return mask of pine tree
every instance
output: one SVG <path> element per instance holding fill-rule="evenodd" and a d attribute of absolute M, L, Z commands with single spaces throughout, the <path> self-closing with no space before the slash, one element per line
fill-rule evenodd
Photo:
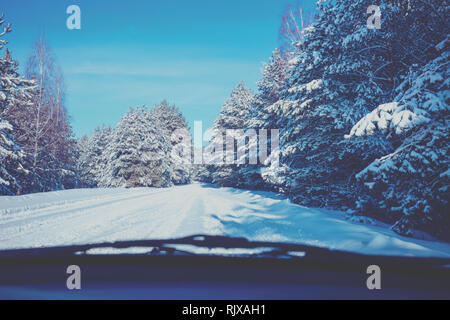
<path fill-rule="evenodd" d="M 172 169 L 171 182 L 176 185 L 183 184 L 191 183 L 192 174 L 191 147 L 192 143 L 188 125 L 180 110 L 174 105 L 169 105 L 167 101 L 163 100 L 159 105 L 156 105 L 148 112 L 157 119 L 164 131 L 160 134 L 165 134 L 170 141 L 170 166 Z"/>
<path fill-rule="evenodd" d="M 25 167 L 26 160 L 24 152 L 17 142 L 17 137 L 20 133 L 15 125 L 20 120 L 13 111 L 16 109 L 22 109 L 28 105 L 33 89 L 33 82 L 23 79 L 18 72 L 18 63 L 12 59 L 10 52 L 5 48 L 4 56 L 0 58 L 0 194 L 19 194 L 23 192 L 26 186 L 28 172 Z M 4 26 L 3 14 L 0 18 L 0 27 L 3 26 L 3 31 L 0 34 L 0 52 L 8 42 L 2 39 L 3 36 L 11 31 L 10 24 Z"/>
<path fill-rule="evenodd" d="M 2 120 L 0 116 L 0 195 L 9 195 L 20 194 L 22 190 L 21 181 L 25 179 L 27 172 L 22 165 L 24 155 L 19 146 L 14 141 L 12 134 L 12 127 L 6 120 Z"/>
<path fill-rule="evenodd" d="M 264 67 L 262 70 L 262 78 L 257 84 L 258 90 L 252 101 L 250 116 L 245 127 L 254 129 L 258 134 L 257 144 L 258 162 L 255 164 L 247 164 L 239 167 L 239 173 L 240 187 L 252 189 L 265 189 L 270 190 L 275 189 L 270 178 L 279 169 L 271 159 L 276 156 L 277 151 L 271 149 L 272 142 L 271 131 L 273 129 L 279 130 L 276 114 L 270 111 L 270 106 L 279 100 L 282 92 L 286 89 L 286 83 L 288 74 L 293 62 L 293 54 L 285 50 L 284 55 L 277 49 L 275 49 L 268 63 L 263 63 Z M 266 152 L 269 157 L 268 161 L 263 162 L 260 148 L 266 147 Z M 260 130 L 266 130 L 267 136 L 262 135 Z"/>
<path fill-rule="evenodd" d="M 113 130 L 108 144 L 102 154 L 103 160 L 106 165 L 101 171 L 98 185 L 102 187 L 139 187 L 143 186 L 164 187 L 172 186 L 171 177 L 171 171 L 169 154 L 170 150 L 170 142 L 165 134 L 161 134 L 164 130 L 156 117 L 149 112 L 144 107 L 134 109 L 130 109 L 126 115 L 122 118 L 117 127 Z"/>
<path fill-rule="evenodd" d="M 369 29 L 365 24 L 364 12 L 372 4 L 366 0 L 352 1 L 343 0 L 335 3 L 319 3 L 320 13 L 315 23 L 306 30 L 297 58 L 297 63 L 288 77 L 287 88 L 281 95 L 281 99 L 267 108 L 277 126 L 284 129 L 281 134 L 281 166 L 265 177 L 277 185 L 297 202 L 304 204 L 340 208 L 353 208 L 356 200 L 362 213 L 372 212 L 374 216 L 395 224 L 394 230 L 403 234 L 410 234 L 417 225 L 433 234 L 443 236 L 448 221 L 435 213 L 439 211 L 432 207 L 443 208 L 441 199 L 447 195 L 434 189 L 419 196 L 422 185 L 406 167 L 395 174 L 387 174 L 395 171 L 391 165 L 396 162 L 395 169 L 412 162 L 400 162 L 411 151 L 413 159 L 415 154 L 446 152 L 442 131 L 447 125 L 439 127 L 434 121 L 432 130 L 428 131 L 422 128 L 417 136 L 402 133 L 385 138 L 383 130 L 372 130 L 378 126 L 385 127 L 397 122 L 396 130 L 420 120 L 423 113 L 420 108 L 414 107 L 414 113 L 404 109 L 413 93 L 408 88 L 412 82 L 417 83 L 416 87 L 428 82 L 423 77 L 411 76 L 410 69 L 419 69 L 428 75 L 431 71 L 422 69 L 436 54 L 436 44 L 441 43 L 442 50 L 448 50 L 448 45 L 442 43 L 448 32 L 448 24 L 444 18 L 448 13 L 448 6 L 438 1 L 382 1 L 379 5 L 383 17 L 381 29 Z M 431 92 L 447 95 L 445 86 L 417 89 L 421 98 L 413 98 L 428 106 L 438 99 Z M 415 172 L 428 172 L 427 163 L 429 159 L 414 167 Z M 344 136 L 353 126 L 352 139 L 346 140 Z M 449 77 L 441 74 L 433 77 L 435 86 L 439 79 Z M 371 132 L 370 138 L 362 134 L 358 138 L 356 132 Z M 441 187 L 445 178 L 436 179 Z M 438 166 L 436 173 L 442 174 L 442 167 Z M 353 127 L 365 114 L 369 115 Z M 435 132 L 435 139 L 431 140 L 431 131 Z M 431 96 L 429 103 L 421 101 Z M 445 60 L 441 68 L 448 68 Z M 446 119 L 442 113 L 438 119 Z M 399 209 L 405 214 L 396 213 Z"/>
<path fill-rule="evenodd" d="M 288 79 L 288 87 L 282 94 L 280 100 L 267 109 L 273 114 L 277 124 L 282 130 L 280 139 L 281 145 L 281 166 L 267 178 L 276 183 L 297 202 L 307 205 L 324 206 L 343 209 L 353 207 L 356 195 L 354 175 L 377 157 L 392 150 L 390 143 L 377 136 L 371 137 L 370 143 L 362 138 L 351 141 L 345 141 L 344 136 L 357 121 L 377 105 L 392 100 L 392 91 L 406 71 L 404 68 L 396 67 L 402 63 L 392 58 L 399 56 L 393 49 L 401 36 L 397 34 L 398 28 L 394 27 L 398 21 L 402 21 L 402 10 L 405 4 L 401 0 L 397 5 L 381 1 L 380 8 L 383 13 L 383 26 L 382 30 L 370 29 L 366 26 L 366 9 L 371 5 L 370 1 L 363 0 L 353 1 L 342 0 L 336 3 L 319 3 L 319 14 L 316 21 L 312 26 L 305 29 L 304 36 L 295 65 Z"/>
<path fill-rule="evenodd" d="M 84 136 L 78 140 L 77 147 L 79 156 L 77 162 L 77 172 L 79 173 L 81 186 L 86 187 L 94 187 L 98 186 L 99 182 L 102 178 L 102 174 L 106 166 L 106 162 L 103 153 L 106 147 L 109 143 L 112 136 L 113 129 L 110 126 L 106 127 L 104 126 L 95 128 L 94 132 L 90 137 Z"/>
<path fill-rule="evenodd" d="M 240 134 L 245 133 L 249 119 L 250 119 L 252 103 L 254 98 L 252 91 L 246 88 L 243 82 L 240 82 L 233 90 L 230 97 L 224 103 L 221 109 L 219 117 L 215 121 L 212 129 L 213 133 L 210 143 L 205 151 L 207 156 L 207 169 L 211 172 L 212 182 L 224 186 L 241 186 L 242 182 L 240 179 L 239 168 L 246 164 L 238 164 L 238 142 L 242 137 L 233 136 L 231 130 L 242 130 L 234 132 Z M 228 143 L 229 150 L 227 153 L 227 144 Z"/>
<path fill-rule="evenodd" d="M 404 81 L 396 90 L 398 94 L 393 102 L 381 105 L 363 118 L 352 129 L 348 138 L 371 136 L 375 134 L 381 134 L 396 147 L 394 151 L 377 159 L 357 175 L 362 191 L 358 203 L 358 214 L 368 215 L 394 224 L 393 230 L 403 235 L 416 236 L 422 231 L 449 241 L 450 215 L 446 214 L 448 205 L 450 180 L 448 155 L 450 155 L 448 129 L 450 121 L 450 95 L 449 70 L 450 56 L 447 37 L 437 45 L 444 52 L 424 66 L 412 71 Z"/>

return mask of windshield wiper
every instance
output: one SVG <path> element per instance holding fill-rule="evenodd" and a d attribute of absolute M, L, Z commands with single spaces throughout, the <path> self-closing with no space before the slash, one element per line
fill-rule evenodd
<path fill-rule="evenodd" d="M 167 239 L 159 239 L 105 242 L 101 243 L 51 247 L 44 247 L 24 249 L 13 249 L 0 251 L 0 258 L 5 257 L 44 256 L 68 256 L 88 254 L 96 255 L 100 254 L 128 254 L 137 255 L 178 254 L 200 255 L 211 254 L 216 255 L 220 254 L 227 255 L 227 250 L 231 255 L 250 256 L 260 255 L 269 256 L 288 256 L 296 257 L 303 256 L 307 250 L 309 253 L 316 252 L 329 253 L 330 249 L 315 247 L 306 245 L 270 242 L 250 241 L 245 238 L 214 235 L 206 235 L 200 234 L 181 238 Z"/>
<path fill-rule="evenodd" d="M 300 259 L 306 261 L 329 263 L 351 263 L 356 261 L 366 263 L 386 263 L 395 265 L 412 262 L 416 265 L 420 265 L 428 267 L 450 267 L 450 258 L 430 258 L 369 255 L 301 244 L 279 242 L 251 241 L 245 238 L 216 235 L 207 235 L 199 234 L 180 238 L 168 239 L 134 240 L 130 241 L 105 242 L 94 244 L 77 245 L 53 247 L 22 249 L 16 249 L 0 251 L 0 259 L 7 258 L 44 257 L 65 257 L 89 255 L 95 256 L 104 255 L 126 255 L 141 256 L 168 255 L 172 256 L 177 255 L 203 256 L 246 257 Z"/>

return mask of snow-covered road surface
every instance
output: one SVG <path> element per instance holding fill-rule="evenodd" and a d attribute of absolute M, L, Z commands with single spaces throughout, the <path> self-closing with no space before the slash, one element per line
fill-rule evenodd
<path fill-rule="evenodd" d="M 164 189 L 146 188 L 124 189 L 82 189 L 51 192 L 12 197 L 0 197 L 0 249 L 38 247 L 156 238 L 170 238 L 198 234 L 221 234 L 243 237 L 255 240 L 294 242 L 371 254 L 430 256 L 450 256 L 450 244 L 406 238 L 395 234 L 383 225 L 365 225 L 345 220 L 343 213 L 324 210 L 307 208 L 293 204 L 282 196 L 268 192 L 259 192 L 227 188 L 218 188 L 202 183 Z"/>

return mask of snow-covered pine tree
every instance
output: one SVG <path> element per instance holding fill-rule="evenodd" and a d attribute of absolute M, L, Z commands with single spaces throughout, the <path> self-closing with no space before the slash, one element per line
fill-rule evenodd
<path fill-rule="evenodd" d="M 24 180 L 27 173 L 26 169 L 23 168 L 22 163 L 24 155 L 19 146 L 15 142 L 12 134 L 13 128 L 8 122 L 0 117 L 0 195 L 9 195 L 20 194 L 22 190 L 22 186 L 21 184 Z"/>
<path fill-rule="evenodd" d="M 285 89 L 287 73 L 290 66 L 290 60 L 293 55 L 287 52 L 283 57 L 279 49 L 275 49 L 268 63 L 263 63 L 262 76 L 261 80 L 257 84 L 258 91 L 255 96 L 255 103 L 261 106 L 261 107 L 257 109 L 263 111 L 265 107 L 269 106 L 279 100 L 281 92 Z"/>
<path fill-rule="evenodd" d="M 85 136 L 78 140 L 78 147 L 77 147 L 79 155 L 77 162 L 77 171 L 80 177 L 80 185 L 86 187 L 93 187 L 98 186 L 99 181 L 102 179 L 102 175 L 106 166 L 106 160 L 103 153 L 112 136 L 113 129 L 109 126 L 104 126 L 95 128 L 94 133 L 89 137 Z"/>
<path fill-rule="evenodd" d="M 117 127 L 113 130 L 108 144 L 102 154 L 102 156 L 106 164 L 101 173 L 98 185 L 102 187 L 138 187 L 142 186 L 163 187 L 172 186 L 171 178 L 172 174 L 170 164 L 170 141 L 164 131 L 158 119 L 144 107 L 139 107 L 135 109 L 130 108 L 127 114 L 122 118 Z"/>
<path fill-rule="evenodd" d="M 446 240 L 450 240 L 450 216 L 447 209 L 450 197 L 449 145 L 450 103 L 450 74 L 448 66 L 450 62 L 449 40 L 448 36 L 434 47 L 442 53 L 424 66 L 411 72 L 396 90 L 398 94 L 393 102 L 381 105 L 360 120 L 352 129 L 348 138 L 370 136 L 381 133 L 396 147 L 394 151 L 375 160 L 356 176 L 363 190 L 358 203 L 358 214 L 372 216 L 393 224 L 393 230 L 400 234 L 408 236 L 421 236 L 421 231 Z"/>
<path fill-rule="evenodd" d="M 261 80 L 257 84 L 257 91 L 251 104 L 249 118 L 246 122 L 245 128 L 255 129 L 258 134 L 257 147 L 258 157 L 258 164 L 248 164 L 239 166 L 239 186 L 243 188 L 273 190 L 272 184 L 267 182 L 263 175 L 267 175 L 271 169 L 266 167 L 271 163 L 261 163 L 260 148 L 266 146 L 268 155 L 272 154 L 271 145 L 271 129 L 279 129 L 276 114 L 270 112 L 269 107 L 274 103 L 279 100 L 281 92 L 285 89 L 288 72 L 292 62 L 293 54 L 285 50 L 284 55 L 277 49 L 275 49 L 268 63 L 263 63 L 262 76 Z M 259 134 L 261 129 L 267 131 L 267 139 Z M 277 170 L 273 167 L 272 170 Z"/>
<path fill-rule="evenodd" d="M 155 117 L 165 132 L 160 134 L 165 134 L 171 143 L 170 148 L 170 165 L 172 174 L 171 179 L 172 183 L 176 185 L 190 183 L 193 172 L 192 161 L 190 156 L 192 153 L 191 147 L 192 143 L 188 124 L 180 110 L 174 105 L 170 105 L 165 99 L 159 104 L 155 106 L 148 112 Z"/>
<path fill-rule="evenodd" d="M 246 88 L 244 82 L 241 81 L 234 87 L 229 98 L 226 100 L 222 106 L 219 117 L 215 120 L 215 127 L 222 129 L 240 129 L 245 128 L 247 120 L 249 119 L 251 112 L 250 107 L 254 97 L 253 93 L 251 89 Z"/>
<path fill-rule="evenodd" d="M 192 181 L 196 181 L 206 183 L 212 183 L 212 172 L 209 170 L 207 165 L 203 164 L 199 163 L 201 164 L 194 164 L 193 167 L 192 177 Z M 202 148 L 202 153 L 204 149 L 205 151 L 206 149 L 207 148 Z"/>
<path fill-rule="evenodd" d="M 403 10 L 406 2 L 400 1 L 394 4 L 381 1 L 380 8 L 383 13 L 382 29 L 368 29 L 366 23 L 368 16 L 365 12 L 372 2 L 364 0 L 352 1 L 344 0 L 334 3 L 319 2 L 319 13 L 314 24 L 306 29 L 294 67 L 288 80 L 288 88 L 281 95 L 281 99 L 267 109 L 273 113 L 281 130 L 281 165 L 277 170 L 267 177 L 271 182 L 280 184 L 281 189 L 290 194 L 294 201 L 308 205 L 348 208 L 353 206 L 356 195 L 354 175 L 377 157 L 392 150 L 391 144 L 378 136 L 371 137 L 370 141 L 362 139 L 347 141 L 343 137 L 359 119 L 377 105 L 392 99 L 392 91 L 406 71 L 394 58 L 399 54 L 393 50 L 402 36 L 396 33 L 403 27 L 394 27 L 398 21 L 403 21 Z"/>
<path fill-rule="evenodd" d="M 4 46 L 8 43 L 2 37 L 11 31 L 10 23 L 4 26 L 5 22 L 2 15 L 0 18 L 0 27 L 2 27 L 0 34 L 0 51 L 5 49 L 3 57 L 0 57 L 0 194 L 18 194 L 23 192 L 26 187 L 27 177 L 26 162 L 25 155 L 17 143 L 17 137 L 21 133 L 15 125 L 20 120 L 14 110 L 23 108 L 29 105 L 30 98 L 34 87 L 34 82 L 23 79 L 18 72 L 18 63 L 12 59 L 10 52 Z"/>
<path fill-rule="evenodd" d="M 2 73 L 2 77 L 0 80 L 0 114 L 10 121 L 19 121 L 14 117 L 18 117 L 17 111 L 31 105 L 31 99 L 33 95 L 35 87 L 34 81 L 24 79 L 18 72 L 18 63 L 12 58 L 11 54 L 7 48 L 5 48 L 4 57 L 0 57 L 0 69 Z"/>
<path fill-rule="evenodd" d="M 94 176 L 92 172 L 93 167 L 92 163 L 93 157 L 92 151 L 91 153 L 90 138 L 86 135 L 85 135 L 78 139 L 77 140 L 76 148 L 78 156 L 76 163 L 76 171 L 79 177 L 79 186 L 83 188 L 88 188 L 92 187 L 96 185 Z"/>
<path fill-rule="evenodd" d="M 224 186 L 233 186 L 237 187 L 242 186 L 243 182 L 239 173 L 239 168 L 246 164 L 237 164 L 237 153 L 238 139 L 231 138 L 228 144 L 231 151 L 227 161 L 226 143 L 227 137 L 227 130 L 233 129 L 246 131 L 248 122 L 250 118 L 252 103 L 254 98 L 252 90 L 246 88 L 243 82 L 240 82 L 232 91 L 231 95 L 224 103 L 221 109 L 219 116 L 215 121 L 212 129 L 213 133 L 210 142 L 205 151 L 208 158 L 213 160 L 214 165 L 208 159 L 207 169 L 211 172 L 212 182 Z M 232 136 L 228 135 L 229 139 Z"/>
<path fill-rule="evenodd" d="M 18 63 L 13 59 L 9 50 L 5 46 L 8 42 L 2 38 L 12 30 L 9 23 L 4 27 L 5 21 L 2 14 L 0 17 L 0 28 L 4 29 L 0 33 L 0 52 L 5 49 L 3 57 L 0 57 L 0 70 L 1 74 L 0 83 L 0 116 L 12 123 L 13 119 L 12 114 L 13 109 L 18 108 L 22 108 L 25 106 L 30 105 L 30 102 L 35 86 L 34 82 L 23 78 L 18 72 Z"/>

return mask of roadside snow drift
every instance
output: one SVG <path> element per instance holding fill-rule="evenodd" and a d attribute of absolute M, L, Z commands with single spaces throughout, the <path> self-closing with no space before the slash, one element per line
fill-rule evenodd
<path fill-rule="evenodd" d="M 0 198 L 0 249 L 39 247 L 157 238 L 171 238 L 198 234 L 225 235 L 243 237 L 253 240 L 293 242 L 371 254 L 429 256 L 450 256 L 450 245 L 445 243 L 412 239 L 399 236 L 382 224 L 367 225 L 346 221 L 344 213 L 303 207 L 293 204 L 282 196 L 268 192 L 249 191 L 230 188 L 219 188 L 204 184 L 193 184 L 163 189 L 150 188 L 120 189 L 81 189 L 51 192 L 12 197 L 6 196 Z"/>

